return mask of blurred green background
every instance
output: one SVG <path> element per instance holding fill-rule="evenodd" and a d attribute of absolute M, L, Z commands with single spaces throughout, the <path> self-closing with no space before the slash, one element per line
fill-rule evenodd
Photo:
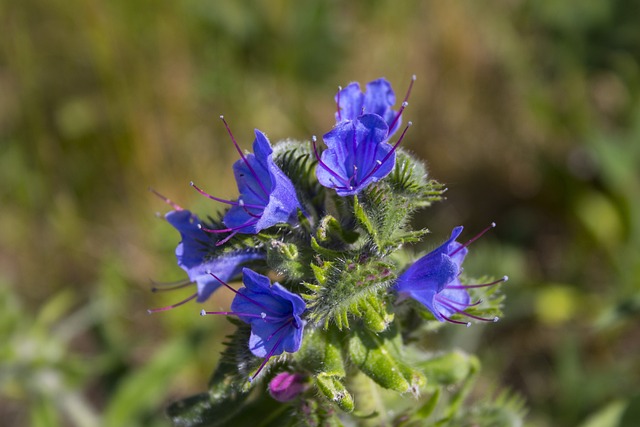
<path fill-rule="evenodd" d="M 0 5 L 0 419 L 8 426 L 167 426 L 161 411 L 168 402 L 203 390 L 230 326 L 221 319 L 200 318 L 197 304 L 150 316 L 145 309 L 179 301 L 181 293 L 151 294 L 149 280 L 173 281 L 184 277 L 172 256 L 179 234 L 154 215 L 169 208 L 146 189 L 150 186 L 203 216 L 222 208 L 189 188 L 190 179 L 220 197 L 235 197 L 229 170 L 236 156 L 218 116 L 224 113 L 241 145 L 249 149 L 256 126 L 274 140 L 322 135 L 332 127 L 336 86 L 386 76 L 401 97 L 413 73 L 418 77 L 405 118 L 415 123 L 403 144 L 427 161 L 431 175 L 449 186 L 448 200 L 418 215 L 416 222 L 433 230 L 432 245 L 461 223 L 469 234 L 495 220 L 499 227 L 474 246 L 465 268 L 475 274 L 509 275 L 505 316 L 499 324 L 449 329 L 433 337 L 433 350 L 457 347 L 477 352 L 484 365 L 476 399 L 507 387 L 527 398 L 529 426 L 637 426 L 640 416 L 631 410 L 640 400 L 640 172 L 640 3 L 636 0 L 359 1 L 279 0 L 206 1 L 202 0 L 1 0 Z M 225 307 L 227 296 L 218 293 L 205 306 Z"/>

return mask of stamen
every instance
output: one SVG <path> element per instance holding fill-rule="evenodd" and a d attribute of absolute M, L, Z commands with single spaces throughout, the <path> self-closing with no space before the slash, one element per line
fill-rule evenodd
<path fill-rule="evenodd" d="M 183 279 L 175 282 L 168 282 L 164 283 L 151 280 L 152 287 L 151 292 L 170 291 L 190 286 L 196 284 L 187 279 Z"/>
<path fill-rule="evenodd" d="M 503 276 L 502 278 L 489 283 L 482 284 L 468 285 L 461 285 L 447 286 L 448 289 L 467 289 L 474 288 L 487 287 L 495 285 L 499 283 L 508 281 L 508 276 Z"/>
<path fill-rule="evenodd" d="M 413 75 L 408 89 L 401 105 L 401 107 L 389 127 L 389 132 L 393 129 L 398 121 L 404 110 L 408 105 L 408 100 L 415 81 L 416 81 L 416 75 Z"/>
<path fill-rule="evenodd" d="M 314 153 L 319 165 L 321 166 L 335 178 L 346 186 L 344 187 L 339 188 L 351 189 L 349 183 L 342 177 L 337 174 L 322 161 L 318 152 L 316 143 L 317 141 L 315 134 L 312 138 L 312 142 Z"/>
<path fill-rule="evenodd" d="M 231 205 L 238 205 L 241 203 L 238 201 L 233 201 L 220 198 L 213 196 L 210 194 L 206 192 L 196 185 L 191 180 L 190 185 L 191 186 L 202 195 L 213 200 L 223 203 Z M 264 206 L 254 205 L 249 204 L 247 205 L 243 205 L 245 206 L 253 208 L 262 209 L 263 207 Z"/>
<path fill-rule="evenodd" d="M 276 349 L 285 337 L 287 335 L 282 335 L 276 342 L 269 352 L 265 357 L 262 363 L 256 372 L 250 379 L 250 381 L 253 381 L 261 371 L 266 365 L 266 364 L 273 355 Z"/>
<path fill-rule="evenodd" d="M 341 87 L 343 86 L 338 86 L 338 91 L 336 99 L 336 104 L 338 120 L 339 122 L 342 121 L 341 116 L 340 98 L 340 94 L 343 88 Z"/>
<path fill-rule="evenodd" d="M 455 255 L 458 252 L 464 248 L 468 247 L 469 245 L 477 240 L 481 237 L 488 231 L 491 229 L 496 227 L 496 223 L 492 222 L 491 224 L 471 239 L 464 244 L 459 247 L 454 251 L 447 255 L 451 256 Z"/>
<path fill-rule="evenodd" d="M 464 325 L 468 327 L 470 327 L 472 323 L 470 322 L 465 322 L 452 319 L 440 313 L 440 314 L 443 318 L 449 322 L 456 324 Z"/>
<path fill-rule="evenodd" d="M 171 206 L 174 210 L 179 211 L 183 210 L 183 208 L 168 198 L 162 195 L 154 189 L 152 187 L 148 187 L 148 190 L 157 196 L 161 199 L 166 203 Z"/>
<path fill-rule="evenodd" d="M 376 161 L 376 165 L 372 169 L 362 181 L 363 183 L 372 176 L 390 157 L 396 150 L 402 141 L 406 133 L 410 126 L 412 126 L 412 122 L 408 122 L 400 137 L 396 143 L 383 159 L 382 161 Z"/>
<path fill-rule="evenodd" d="M 281 319 L 276 317 L 264 316 L 255 314 L 236 312 L 219 311 L 221 312 L 207 311 L 202 309 L 200 313 L 201 316 L 212 315 L 228 315 L 239 316 L 264 319 L 265 321 L 270 320 L 276 321 Z"/>
<path fill-rule="evenodd" d="M 244 298 L 250 302 L 262 308 L 267 311 L 270 311 L 270 309 L 251 298 L 241 293 L 240 293 L 235 289 L 230 286 L 219 278 L 214 274 L 214 273 L 210 272 L 208 273 L 224 286 L 228 289 L 235 293 L 237 295 Z"/>
<path fill-rule="evenodd" d="M 184 300 L 178 303 L 168 306 L 158 308 L 150 309 L 147 310 L 148 314 L 156 313 L 157 312 L 166 311 L 175 308 L 184 304 L 190 301 L 198 296 L 198 295 L 197 291 L 196 293 L 192 295 Z"/>
<path fill-rule="evenodd" d="M 240 155 L 243 161 L 250 171 L 260 186 L 266 197 L 268 197 L 269 193 L 264 186 L 259 177 L 253 168 L 248 161 L 245 155 L 240 148 L 231 131 L 226 121 L 221 114 L 220 118 L 224 124 L 225 127 L 236 149 Z"/>
<path fill-rule="evenodd" d="M 249 226 L 255 225 L 258 221 L 250 221 L 246 223 L 239 226 L 230 228 L 222 229 L 211 229 L 206 227 L 199 224 L 198 227 L 199 228 L 204 231 L 210 233 L 218 233 L 237 232 L 237 231 Z"/>

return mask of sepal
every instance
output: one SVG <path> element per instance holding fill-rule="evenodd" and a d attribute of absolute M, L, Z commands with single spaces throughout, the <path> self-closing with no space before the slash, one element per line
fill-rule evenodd
<path fill-rule="evenodd" d="M 405 364 L 402 360 L 400 339 L 396 326 L 381 334 L 375 334 L 365 328 L 354 328 L 351 332 L 348 347 L 349 358 L 359 369 L 382 387 L 402 393 L 410 392 L 417 396 L 421 387 L 427 383 L 423 374 Z"/>
<path fill-rule="evenodd" d="M 342 410 L 346 412 L 352 412 L 354 409 L 354 402 L 353 397 L 342 383 L 338 377 L 322 374 L 315 377 L 315 382 L 317 387 L 327 399 L 338 406 Z"/>

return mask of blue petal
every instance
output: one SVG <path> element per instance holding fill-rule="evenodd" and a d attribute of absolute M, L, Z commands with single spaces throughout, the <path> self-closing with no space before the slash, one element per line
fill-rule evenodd
<path fill-rule="evenodd" d="M 295 217 L 298 208 L 301 208 L 293 185 L 290 180 L 275 163 L 273 159 L 273 153 L 270 143 L 264 134 L 256 129 L 255 133 L 256 137 L 253 146 L 255 154 L 248 154 L 245 161 L 241 159 L 234 163 L 233 168 L 240 194 L 239 200 L 244 201 L 244 206 L 235 205 L 226 214 L 223 221 L 226 226 L 247 234 L 254 234 L 279 223 L 286 223 Z"/>
<path fill-rule="evenodd" d="M 269 354 L 278 355 L 285 351 L 294 352 L 300 348 L 304 323 L 300 317 L 306 306 L 301 297 L 287 290 L 276 282 L 271 286 L 269 278 L 245 268 L 243 272 L 243 282 L 245 286 L 239 290 L 231 305 L 232 311 L 238 314 L 241 320 L 251 325 L 251 334 L 249 346 L 253 354 L 259 357 L 265 357 Z M 251 317 L 247 314 L 257 315 L 261 317 Z"/>
<path fill-rule="evenodd" d="M 464 227 L 458 226 L 453 229 L 450 238 L 437 248 L 418 260 L 401 275 L 394 286 L 400 295 L 411 297 L 425 306 L 439 321 L 444 321 L 443 315 L 450 316 L 454 311 L 436 301 L 436 295 L 448 298 L 460 303 L 461 307 L 466 307 L 469 303 L 469 296 L 466 290 L 446 287 L 460 285 L 458 278 L 463 260 L 468 250 L 455 240 L 461 233 Z"/>
<path fill-rule="evenodd" d="M 388 128 L 380 116 L 373 114 L 365 114 L 355 120 L 340 122 L 334 129 L 323 136 L 324 141 L 328 148 L 322 153 L 321 162 L 316 169 L 316 175 L 319 181 L 323 186 L 335 189 L 340 196 L 345 196 L 357 194 L 369 185 L 387 176 L 395 166 L 395 153 L 392 146 L 385 142 Z"/>
<path fill-rule="evenodd" d="M 366 85 L 366 93 L 362 93 L 358 83 L 352 83 L 340 91 L 335 97 L 339 110 L 335 115 L 337 124 L 346 120 L 355 120 L 360 116 L 364 114 L 374 114 L 379 115 L 390 127 L 393 123 L 393 128 L 388 130 L 387 137 L 391 136 L 397 130 L 401 123 L 401 117 L 396 118 L 397 112 L 393 111 L 392 108 L 396 101 L 395 94 L 389 82 L 384 77 L 370 82 Z"/>
<path fill-rule="evenodd" d="M 165 217 L 169 223 L 179 231 L 182 239 L 175 251 L 179 266 L 187 273 L 190 281 L 196 282 L 198 289 L 197 302 L 204 302 L 221 284 L 210 273 L 216 274 L 224 282 L 230 281 L 241 272 L 243 265 L 250 261 L 267 258 L 264 253 L 256 250 L 240 250 L 222 253 L 221 249 L 217 254 L 215 243 L 211 236 L 198 227 L 201 223 L 198 217 L 187 210 L 168 212 Z"/>
<path fill-rule="evenodd" d="M 392 110 L 391 108 L 396 102 L 395 94 L 389 82 L 386 79 L 382 78 L 368 83 L 364 101 L 364 112 L 376 114 L 382 117 L 390 127 L 395 118 L 397 113 Z M 389 135 L 395 132 L 400 123 L 400 118 L 394 126 L 394 129 L 390 130 Z"/>
<path fill-rule="evenodd" d="M 358 117 L 363 114 L 363 110 L 365 95 L 361 92 L 359 83 L 353 82 L 337 93 L 335 99 L 338 104 L 339 112 L 336 113 L 336 124 L 346 120 L 354 120 Z"/>

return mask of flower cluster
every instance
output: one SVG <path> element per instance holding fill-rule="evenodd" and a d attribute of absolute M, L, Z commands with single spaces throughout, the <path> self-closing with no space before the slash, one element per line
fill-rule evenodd
<path fill-rule="evenodd" d="M 500 299 L 491 296 L 507 278 L 470 285 L 461 268 L 470 244 L 492 227 L 463 244 L 456 241 L 464 229 L 456 226 L 447 241 L 408 266 L 409 256 L 400 256 L 407 244 L 421 241 L 427 230 L 411 230 L 410 221 L 413 212 L 440 200 L 445 187 L 428 177 L 424 165 L 400 147 L 411 121 L 396 138 L 414 81 L 414 77 L 401 104 L 395 109 L 396 96 L 389 82 L 382 78 L 368 83 L 363 93 L 356 82 L 340 89 L 335 98 L 337 107 L 335 126 L 322 136 L 322 147 L 314 136 L 309 142 L 285 142 L 272 146 L 264 133 L 256 129 L 252 153 L 244 154 L 225 120 L 220 117 L 240 158 L 232 165 L 239 195 L 235 201 L 213 196 L 192 182 L 192 187 L 204 196 L 229 206 L 217 219 L 204 220 L 163 197 L 173 209 L 164 217 L 180 234 L 181 240 L 176 249 L 176 259 L 189 278 L 170 285 L 155 285 L 155 290 L 176 289 L 196 284 L 196 292 L 179 303 L 149 311 L 165 311 L 194 299 L 203 304 L 221 287 L 235 294 L 229 311 L 200 311 L 205 314 L 225 315 L 238 326 L 211 381 L 210 405 L 224 405 L 233 400 L 235 410 L 240 410 L 245 395 L 261 378 L 268 378 L 270 395 L 279 402 L 296 405 L 302 416 L 325 421 L 332 417 L 334 405 L 346 412 L 354 411 L 354 397 L 345 384 L 355 367 L 383 388 L 418 395 L 426 376 L 404 360 L 402 337 L 411 333 L 403 328 L 417 312 L 426 320 L 470 325 L 472 321 L 497 321 Z M 185 423 L 184 404 L 169 410 L 175 420 Z M 244 286 L 237 290 L 228 284 L 240 277 Z M 480 291 L 490 298 L 478 299 Z"/>

